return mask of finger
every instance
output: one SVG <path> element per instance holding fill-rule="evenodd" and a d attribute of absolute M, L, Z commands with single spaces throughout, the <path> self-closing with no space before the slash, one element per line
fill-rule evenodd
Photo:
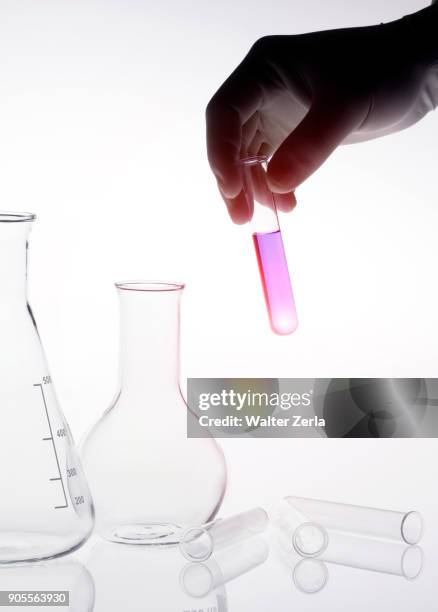
<path fill-rule="evenodd" d="M 217 180 L 219 188 L 223 196 L 227 198 L 235 198 L 242 189 L 242 179 L 238 164 L 241 144 L 241 135 L 242 129 L 239 116 L 235 109 L 215 102 L 207 108 L 207 147 L 209 163 Z"/>
<path fill-rule="evenodd" d="M 259 152 L 264 142 L 265 137 L 259 129 L 254 133 L 253 137 L 249 143 L 247 148 L 249 156 L 259 155 Z"/>
<path fill-rule="evenodd" d="M 247 157 L 253 155 L 257 153 L 252 147 L 253 141 L 256 135 L 259 130 L 260 123 L 259 114 L 256 112 L 249 118 L 247 122 L 243 125 L 242 130 L 241 157 Z"/>
<path fill-rule="evenodd" d="M 243 126 L 256 112 L 262 101 L 263 91 L 257 80 L 257 74 L 254 70 L 254 64 L 250 53 L 241 64 L 225 82 L 214 96 L 208 105 L 206 114 L 207 130 L 207 145 L 208 157 L 211 168 L 216 177 L 220 189 L 225 198 L 232 199 L 236 198 L 242 190 L 242 177 L 238 163 L 242 152 L 243 136 Z"/>
<path fill-rule="evenodd" d="M 318 169 L 343 140 L 363 122 L 367 114 L 369 106 L 366 101 L 348 104 L 343 100 L 320 98 L 315 100 L 306 116 L 293 132 L 288 136 L 273 155 L 268 168 L 268 178 L 271 189 L 278 193 L 286 193 L 292 191 Z"/>
<path fill-rule="evenodd" d="M 274 196 L 275 204 L 278 211 L 285 212 L 289 212 L 293 210 L 296 206 L 297 202 L 296 203 L 296 198 L 294 192 L 290 192 L 288 193 L 275 193 Z"/>
<path fill-rule="evenodd" d="M 252 197 L 248 198 L 248 205 L 253 208 L 248 208 L 249 218 L 252 218 L 252 214 L 255 201 L 260 204 L 269 208 L 283 212 L 290 212 L 295 207 L 296 203 L 295 196 L 293 192 L 281 194 L 273 193 L 267 184 L 265 171 L 261 165 L 256 164 L 245 168 L 246 176 L 251 186 L 250 193 Z"/>
<path fill-rule="evenodd" d="M 285 212 L 290 212 L 295 208 L 297 203 L 295 193 L 293 191 L 286 193 L 282 194 L 276 193 L 271 192 L 274 198 L 276 207 L 278 211 Z M 271 144 L 264 142 L 260 147 L 257 154 L 265 157 L 269 159 L 272 155 L 273 151 L 273 148 Z"/>
<path fill-rule="evenodd" d="M 274 151 L 274 150 L 273 146 L 269 143 L 265 142 L 263 142 L 259 148 L 256 154 L 259 156 L 267 157 L 265 158 L 270 159 Z"/>
<path fill-rule="evenodd" d="M 234 198 L 225 198 L 222 193 L 222 197 L 227 207 L 228 213 L 230 217 L 233 222 L 240 225 L 248 222 L 252 217 L 253 211 L 254 210 L 250 208 L 250 204 L 243 190 Z"/>

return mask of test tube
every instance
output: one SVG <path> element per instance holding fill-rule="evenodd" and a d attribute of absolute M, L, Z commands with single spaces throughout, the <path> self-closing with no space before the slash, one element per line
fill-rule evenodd
<path fill-rule="evenodd" d="M 265 562 L 268 557 L 269 550 L 264 538 L 256 537 L 225 549 L 221 551 L 205 563 L 190 563 L 181 570 L 180 581 L 185 592 L 192 597 L 200 598 L 205 596 L 215 589 L 248 572 Z"/>
<path fill-rule="evenodd" d="M 179 544 L 180 551 L 187 560 L 194 562 L 202 562 L 208 560 L 214 552 L 261 533 L 267 528 L 268 522 L 268 514 L 261 508 L 254 508 L 254 509 L 223 519 L 219 519 L 203 525 L 189 528 L 183 532 Z"/>
<path fill-rule="evenodd" d="M 277 529 L 278 542 L 285 552 L 290 552 L 294 549 L 301 557 L 318 557 L 327 549 L 329 539 L 326 529 L 321 525 L 309 519 L 309 517 L 289 503 L 283 503 L 280 507 L 276 518 L 273 522 L 273 526 Z"/>
<path fill-rule="evenodd" d="M 272 330 L 278 335 L 287 335 L 292 333 L 296 330 L 298 323 L 294 298 L 278 217 L 274 194 L 269 189 L 266 176 L 267 168 L 267 158 L 263 156 L 253 156 L 240 159 L 243 176 L 244 191 L 250 217 L 253 238 L 266 305 Z"/>
<path fill-rule="evenodd" d="M 287 503 L 297 511 L 308 517 L 309 520 L 325 527 L 329 533 L 329 539 L 331 530 L 358 534 L 397 541 L 402 541 L 411 545 L 417 544 L 421 539 L 423 532 L 423 523 L 421 515 L 417 511 L 403 512 L 393 511 L 325 501 L 291 496 L 286 498 Z"/>

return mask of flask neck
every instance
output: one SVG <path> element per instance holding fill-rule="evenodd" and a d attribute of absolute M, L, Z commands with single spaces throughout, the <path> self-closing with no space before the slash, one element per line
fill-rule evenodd
<path fill-rule="evenodd" d="M 21 300 L 26 301 L 27 285 L 27 257 L 28 237 L 31 226 L 31 221 L 23 220 L 8 220 L 13 215 L 8 215 L 0 214 L 0 287 L 1 301 L 2 305 L 6 305 L 11 302 L 16 302 Z"/>
<path fill-rule="evenodd" d="M 183 287 L 179 285 L 170 285 L 158 283 L 127 283 L 117 285 L 120 301 L 120 386 L 123 394 L 149 394 L 155 390 L 160 393 L 173 389 L 177 391 L 179 387 L 179 315 L 180 299 Z"/>

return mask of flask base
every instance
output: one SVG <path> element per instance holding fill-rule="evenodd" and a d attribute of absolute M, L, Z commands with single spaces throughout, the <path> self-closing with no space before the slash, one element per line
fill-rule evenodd
<path fill-rule="evenodd" d="M 105 538 L 114 542 L 129 544 L 149 545 L 154 546 L 173 545 L 178 544 L 182 533 L 181 527 L 170 523 L 133 523 L 131 524 L 122 524 L 114 527 L 110 530 L 103 534 Z"/>
<path fill-rule="evenodd" d="M 55 558 L 72 552 L 81 546 L 88 537 L 89 534 L 85 534 L 82 540 L 67 541 L 66 537 L 45 533 L 27 532 L 0 531 L 0 566 L 11 564 L 23 564 L 36 562 Z"/>

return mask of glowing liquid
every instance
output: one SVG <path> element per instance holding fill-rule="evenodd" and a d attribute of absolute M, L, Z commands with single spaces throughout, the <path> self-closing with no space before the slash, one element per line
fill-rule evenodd
<path fill-rule="evenodd" d="M 281 233 L 280 231 L 268 233 L 254 233 L 253 237 L 265 298 L 272 330 L 276 333 L 282 335 L 293 333 L 298 325 L 294 299 Z"/>

